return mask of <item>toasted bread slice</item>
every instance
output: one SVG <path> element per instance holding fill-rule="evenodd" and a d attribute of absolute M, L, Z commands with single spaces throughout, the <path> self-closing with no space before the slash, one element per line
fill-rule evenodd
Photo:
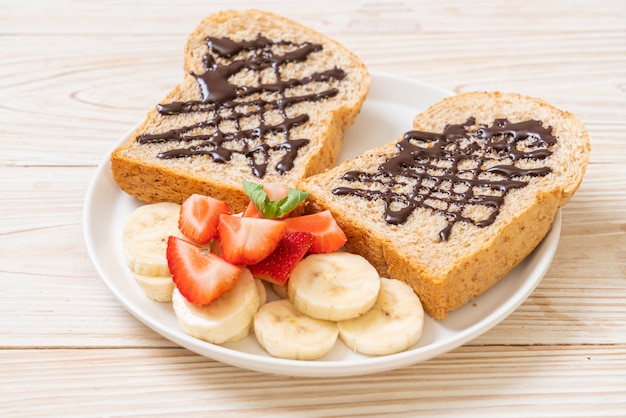
<path fill-rule="evenodd" d="M 111 163 L 114 181 L 129 195 L 146 202 L 168 201 L 181 202 L 193 193 L 206 194 L 229 202 L 234 211 L 242 210 L 247 200 L 242 184 L 243 179 L 255 182 L 276 182 L 292 185 L 298 180 L 332 167 L 340 150 L 344 131 L 353 123 L 369 90 L 370 77 L 363 63 L 351 52 L 334 40 L 286 18 L 259 10 L 237 11 L 230 10 L 207 16 L 191 34 L 186 43 L 184 66 L 186 76 L 146 118 L 125 143 L 112 152 Z"/>
<path fill-rule="evenodd" d="M 450 311 L 458 308 L 487 290 L 508 273 L 536 247 L 548 232 L 558 209 L 565 204 L 579 187 L 589 159 L 590 145 L 587 130 L 577 118 L 540 100 L 516 94 L 470 92 L 446 98 L 414 117 L 413 129 L 396 141 L 369 151 L 326 172 L 300 181 L 297 188 L 311 193 L 309 211 L 329 209 L 348 236 L 347 249 L 365 257 L 377 268 L 380 274 L 402 280 L 411 285 L 422 301 L 427 312 L 436 319 L 444 319 Z"/>

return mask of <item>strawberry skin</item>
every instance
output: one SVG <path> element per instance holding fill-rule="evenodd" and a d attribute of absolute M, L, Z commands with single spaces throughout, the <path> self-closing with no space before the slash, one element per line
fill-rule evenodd
<path fill-rule="evenodd" d="M 307 232 L 312 234 L 316 237 L 309 251 L 311 253 L 322 253 L 333 252 L 343 247 L 347 240 L 347 236 L 336 222 L 331 212 L 327 210 L 313 214 L 290 218 L 283 220 L 287 225 L 287 232 Z"/>
<path fill-rule="evenodd" d="M 273 283 L 281 285 L 285 285 L 292 271 L 309 250 L 314 240 L 314 235 L 306 232 L 287 232 L 279 243 L 276 249 L 267 257 L 257 264 L 248 267 L 254 277 Z"/>
<path fill-rule="evenodd" d="M 250 265 L 258 263 L 274 251 L 286 231 L 286 224 L 281 221 L 261 218 L 249 218 L 223 214 L 219 216 L 218 227 L 218 238 L 221 245 L 223 258 L 230 263 L 238 265 Z"/>
<path fill-rule="evenodd" d="M 197 194 L 193 194 L 183 202 L 180 209 L 179 228 L 184 235 L 194 241 L 201 243 L 205 243 L 216 237 L 219 215 L 223 213 L 230 213 L 229 205 L 225 202 L 211 197 Z"/>
<path fill-rule="evenodd" d="M 172 278 L 180 292 L 190 303 L 202 305 L 208 304 L 233 287 L 243 268 L 229 263 L 217 255 L 212 253 L 207 250 L 180 238 L 169 236 L 166 254 Z"/>

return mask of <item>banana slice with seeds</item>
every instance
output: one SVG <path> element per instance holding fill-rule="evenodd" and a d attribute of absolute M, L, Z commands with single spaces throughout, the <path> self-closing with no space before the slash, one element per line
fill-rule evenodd
<path fill-rule="evenodd" d="M 289 300 L 281 299 L 266 303 L 261 307 L 254 317 L 254 333 L 261 346 L 272 356 L 286 359 L 307 360 L 318 359 L 330 351 L 335 344 L 338 336 L 338 330 L 335 322 L 311 318 L 295 309 Z"/>
<path fill-rule="evenodd" d="M 355 254 L 344 252 L 312 254 L 302 260 L 291 273 L 287 288 L 288 296 L 296 309 L 314 318 L 335 321 L 339 321 L 357 317 L 370 309 L 376 301 L 380 287 L 379 275 L 374 267 L 364 258 Z"/>
<path fill-rule="evenodd" d="M 424 319 L 424 313 L 421 302 L 410 286 L 398 280 L 384 278 L 380 278 L 381 284 L 379 296 L 374 306 L 366 313 L 356 318 L 338 322 L 339 335 L 341 340 L 349 347 L 357 352 L 370 355 L 386 355 L 403 351 L 417 343 L 422 334 Z"/>

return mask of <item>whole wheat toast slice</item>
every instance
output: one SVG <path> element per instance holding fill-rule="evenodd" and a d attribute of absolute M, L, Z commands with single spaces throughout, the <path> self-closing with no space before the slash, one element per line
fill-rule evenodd
<path fill-rule="evenodd" d="M 354 54 L 332 39 L 286 18 L 258 10 L 237 11 L 231 10 L 207 16 L 191 34 L 186 43 L 184 65 L 185 77 L 146 118 L 125 143 L 112 152 L 111 164 L 114 181 L 129 195 L 146 202 L 168 201 L 180 203 L 193 193 L 205 194 L 227 201 L 234 211 L 242 210 L 247 200 L 242 184 L 243 179 L 255 182 L 276 182 L 292 185 L 298 180 L 332 167 L 340 150 L 344 131 L 353 123 L 369 90 L 370 78 L 365 66 Z"/>
<path fill-rule="evenodd" d="M 348 236 L 347 250 L 365 256 L 382 275 L 402 280 L 411 285 L 432 317 L 440 319 L 486 291 L 507 274 L 537 246 L 548 232 L 558 209 L 570 199 L 581 183 L 590 155 L 589 135 L 581 122 L 571 114 L 560 110 L 541 100 L 516 94 L 471 92 L 445 98 L 414 118 L 413 129 L 397 140 L 367 152 L 324 173 L 302 180 L 296 187 L 311 193 L 308 211 L 329 209 Z"/>

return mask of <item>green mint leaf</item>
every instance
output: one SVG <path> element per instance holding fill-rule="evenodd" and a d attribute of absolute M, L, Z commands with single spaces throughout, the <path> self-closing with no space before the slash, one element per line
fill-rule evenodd
<path fill-rule="evenodd" d="M 245 189 L 252 202 L 263 216 L 265 219 L 278 219 L 283 217 L 293 210 L 302 202 L 308 198 L 309 193 L 300 191 L 289 187 L 288 196 L 277 202 L 270 200 L 267 194 L 263 189 L 263 185 L 254 183 L 244 180 L 243 183 Z"/>
<path fill-rule="evenodd" d="M 244 188 L 249 197 L 251 201 L 256 207 L 263 216 L 266 217 L 273 215 L 271 212 L 276 210 L 276 205 L 271 205 L 271 202 L 268 196 L 264 190 L 262 184 L 253 183 L 245 180 L 243 182 Z M 269 219 L 273 219 L 273 217 L 269 217 Z"/>
<path fill-rule="evenodd" d="M 288 196 L 282 199 L 278 203 L 278 208 L 277 217 L 281 218 L 286 215 L 297 207 L 300 203 L 304 201 L 308 198 L 309 194 L 308 192 L 303 192 L 293 188 L 289 188 L 288 192 Z"/>
<path fill-rule="evenodd" d="M 265 192 L 262 184 L 258 184 L 254 183 L 244 180 L 243 185 L 246 192 L 250 198 L 257 208 L 265 202 L 265 200 L 269 200 L 269 198 Z"/>

